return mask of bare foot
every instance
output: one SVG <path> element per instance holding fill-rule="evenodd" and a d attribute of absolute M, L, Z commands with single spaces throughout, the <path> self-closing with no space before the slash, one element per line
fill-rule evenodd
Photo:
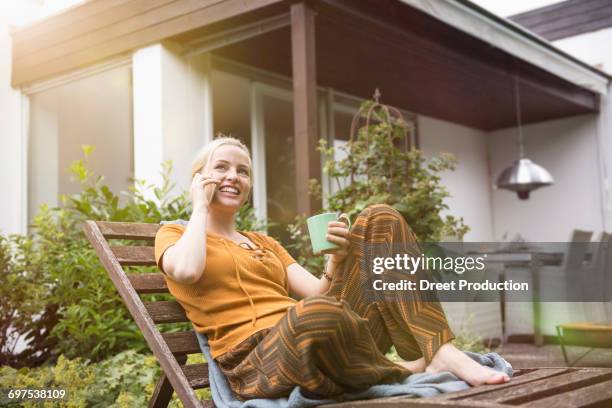
<path fill-rule="evenodd" d="M 508 375 L 491 369 L 477 363 L 464 353 L 455 347 L 452 343 L 448 342 L 440 347 L 434 356 L 431 362 L 425 371 L 429 373 L 437 373 L 445 371 L 449 371 L 466 382 L 474 386 L 486 384 L 501 384 L 510 380 Z"/>
<path fill-rule="evenodd" d="M 426 367 L 426 363 L 424 358 L 422 356 L 422 358 L 412 361 L 403 361 L 396 363 L 400 365 L 401 365 L 409 370 L 413 373 L 421 373 L 425 372 Z"/>

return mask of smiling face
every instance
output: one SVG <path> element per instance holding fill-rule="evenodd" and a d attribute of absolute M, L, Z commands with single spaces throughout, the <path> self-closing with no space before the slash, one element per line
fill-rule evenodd
<path fill-rule="evenodd" d="M 251 187 L 251 170 L 249 157 L 243 150 L 236 146 L 230 145 L 222 145 L 214 151 L 210 161 L 210 166 L 205 173 L 220 181 L 210 208 L 213 208 L 236 211 L 241 207 L 244 202 L 248 200 Z"/>

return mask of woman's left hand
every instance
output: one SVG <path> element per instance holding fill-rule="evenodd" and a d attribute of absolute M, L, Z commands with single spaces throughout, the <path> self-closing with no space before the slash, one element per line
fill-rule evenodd
<path fill-rule="evenodd" d="M 330 262 L 338 264 L 344 260 L 348 254 L 348 250 L 350 243 L 350 230 L 344 222 L 340 221 L 332 221 L 328 223 L 326 239 L 331 242 L 337 244 L 340 248 L 328 251 L 331 255 Z"/>

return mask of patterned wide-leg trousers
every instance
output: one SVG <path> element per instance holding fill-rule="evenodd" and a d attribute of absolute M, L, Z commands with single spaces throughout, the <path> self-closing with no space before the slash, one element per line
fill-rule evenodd
<path fill-rule="evenodd" d="M 393 344 L 402 359 L 413 360 L 424 357 L 428 364 L 439 347 L 454 337 L 450 329 L 442 308 L 434 294 L 415 291 L 387 291 L 375 298 L 364 286 L 370 284 L 372 271 L 363 267 L 364 252 L 373 246 L 387 250 L 390 258 L 400 250 L 417 257 L 415 236 L 400 214 L 388 205 L 374 205 L 362 211 L 351 230 L 351 242 L 349 254 L 343 263 L 336 271 L 331 286 L 326 295 L 311 296 L 301 300 L 273 327 L 259 331 L 226 353 L 216 359 L 235 393 L 242 399 L 261 398 L 275 398 L 288 395 L 297 384 L 310 396 L 333 397 L 346 392 L 362 390 L 376 384 L 397 382 L 410 374 L 409 370 L 388 360 L 384 355 Z M 417 271 L 413 278 L 424 278 L 423 271 Z"/>

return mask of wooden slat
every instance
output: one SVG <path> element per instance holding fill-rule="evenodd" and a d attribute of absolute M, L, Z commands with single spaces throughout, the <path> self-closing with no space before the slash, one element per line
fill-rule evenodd
<path fill-rule="evenodd" d="M 380 403 L 390 404 L 406 400 L 408 396 L 404 395 L 399 396 L 379 398 L 370 399 L 366 401 L 351 401 L 321 405 L 320 408 L 346 408 L 352 406 L 358 407 L 362 408 L 364 403 L 368 403 L 372 406 L 378 407 Z"/>
<path fill-rule="evenodd" d="M 144 305 L 150 315 L 152 320 L 157 324 L 162 323 L 168 323 L 187 322 L 188 320 L 184 310 L 177 301 L 157 301 L 155 302 L 144 302 Z"/>
<path fill-rule="evenodd" d="M 82 39 L 84 47 L 86 42 L 102 36 L 109 26 L 116 25 L 123 21 L 132 19 L 150 10 L 157 8 L 175 0 L 115 0 L 109 1 L 105 0 L 102 2 L 117 3 L 113 6 L 83 17 L 77 16 L 78 20 L 52 29 L 46 26 L 42 26 L 37 30 L 27 30 L 19 31 L 13 34 L 14 46 L 16 50 L 13 56 L 16 61 L 32 53 L 40 50 L 46 53 L 51 49 L 59 50 L 71 44 L 71 40 Z M 45 54 L 38 54 L 42 57 Z"/>
<path fill-rule="evenodd" d="M 612 407 L 612 380 L 567 392 L 560 393 L 556 395 L 536 401 L 532 402 L 525 406 L 531 408 L 548 408 L 552 407 L 557 408 L 595 407 Z"/>
<path fill-rule="evenodd" d="M 553 377 L 530 382 L 519 387 L 515 387 L 497 390 L 486 394 L 482 394 L 470 397 L 471 400 L 491 401 L 513 405 L 517 405 L 533 401 L 550 396 L 580 388 L 607 380 L 612 379 L 612 370 L 600 369 L 588 369 L 563 374 Z"/>
<path fill-rule="evenodd" d="M 213 0 L 209 1 L 183 0 L 177 0 L 169 5 L 175 7 L 179 7 L 179 14 L 166 14 L 156 15 L 157 21 L 144 21 L 140 24 L 136 24 L 138 28 L 127 33 L 119 34 L 111 31 L 104 39 L 88 40 L 90 44 L 96 44 L 86 47 L 71 48 L 69 53 L 50 59 L 34 57 L 38 52 L 32 54 L 32 58 L 27 65 L 23 65 L 18 60 L 13 62 L 12 77 L 12 83 L 14 87 L 96 63 L 107 58 L 128 53 L 135 49 L 218 22 L 270 5 L 280 2 L 282 0 Z M 205 5 L 186 13 L 183 8 L 193 6 Z M 126 20 L 120 24 L 129 24 L 130 20 Z M 14 53 L 19 53 L 19 49 L 14 49 Z"/>
<path fill-rule="evenodd" d="M 569 372 L 573 372 L 573 369 L 567 368 L 550 368 L 546 369 L 540 369 L 521 375 L 516 378 L 513 377 L 510 381 L 504 384 L 496 385 L 484 385 L 477 387 L 473 387 L 462 391 L 444 394 L 434 397 L 437 399 L 448 399 L 457 400 L 480 395 L 486 396 L 495 391 L 518 387 L 533 381 L 547 378 L 546 379 Z"/>
<path fill-rule="evenodd" d="M 171 351 L 175 354 L 190 354 L 201 353 L 201 351 L 196 335 L 195 331 L 191 330 L 192 331 L 187 331 L 172 333 L 161 333 Z"/>
<path fill-rule="evenodd" d="M 141 294 L 150 293 L 168 293 L 169 291 L 164 278 L 161 273 L 140 273 L 136 274 L 129 274 L 128 278 L 136 291 Z"/>
<path fill-rule="evenodd" d="M 27 40 L 33 40 L 46 34 L 60 29 L 64 27 L 76 24 L 80 21 L 97 15 L 111 8 L 130 2 L 131 0 L 90 0 L 69 8 L 55 15 L 35 22 L 27 26 L 15 29 L 11 34 L 14 44 L 20 43 Z"/>
<path fill-rule="evenodd" d="M 151 397 L 148 404 L 148 408 L 167 408 L 170 401 L 172 397 L 174 391 L 167 376 L 162 372 Z M 179 365 L 184 365 L 187 359 L 186 354 L 181 356 L 177 356 L 176 360 Z"/>
<path fill-rule="evenodd" d="M 126 19 L 120 20 L 115 16 L 111 16 L 109 25 L 96 30 L 92 30 L 49 47 L 41 48 L 35 45 L 25 44 L 19 48 L 16 48 L 14 64 L 22 69 L 27 69 L 35 66 L 42 61 L 51 61 L 84 49 L 88 49 L 104 43 L 109 40 L 154 26 L 169 16 L 180 16 L 195 12 L 219 2 L 220 0 L 183 1 L 178 0 L 160 7 L 146 7 L 146 1 L 143 12 Z M 66 35 L 75 35 L 70 33 Z"/>
<path fill-rule="evenodd" d="M 174 391 L 166 375 L 162 371 L 161 377 L 156 384 L 154 391 L 149 401 L 148 406 L 150 408 L 167 408 L 170 401 L 172 397 Z"/>
<path fill-rule="evenodd" d="M 439 400 L 432 398 L 413 398 L 405 397 L 403 398 L 388 398 L 373 400 L 367 400 L 353 401 L 331 404 L 321 405 L 320 408 L 368 408 L 372 407 L 379 408 L 468 408 L 508 408 L 508 406 L 490 402 L 474 401 Z"/>
<path fill-rule="evenodd" d="M 117 259 L 122 266 L 152 266 L 156 265 L 154 254 L 154 248 L 151 246 L 119 246 L 117 247 L 111 247 L 111 249 L 117 258 Z"/>
<path fill-rule="evenodd" d="M 169 349 L 142 301 L 132 286 L 121 266 L 116 259 L 100 229 L 97 223 L 93 221 L 86 221 L 84 228 L 87 237 L 91 243 L 128 309 L 139 327 L 149 347 L 153 352 L 172 386 L 186 408 L 194 408 L 202 406 L 188 380 L 181 370 L 176 358 Z"/>
<path fill-rule="evenodd" d="M 206 363 L 200 363 L 198 364 L 192 364 L 180 367 L 181 368 L 188 380 L 190 385 L 195 389 L 209 387 L 208 364 Z"/>
<path fill-rule="evenodd" d="M 440 397 L 430 398 L 411 398 L 402 396 L 369 400 L 355 401 L 324 405 L 322 408 L 364 408 L 369 407 L 400 408 L 436 408 L 455 407 L 498 408 L 514 406 L 525 406 L 530 408 L 559 407 L 580 407 L 592 404 L 603 407 L 608 401 L 612 401 L 612 380 L 604 382 L 607 376 L 612 375 L 612 369 L 592 369 L 568 370 L 563 368 L 538 370 L 523 374 L 527 381 L 518 382 L 509 388 L 510 383 L 494 386 L 487 386 L 494 390 L 501 390 L 499 394 L 493 393 L 474 393 L 485 386 L 471 388 L 465 392 L 446 394 Z M 599 383 L 585 387 L 582 381 L 578 389 L 558 388 L 563 384 L 574 384 L 569 377 L 576 379 L 590 378 Z M 501 392 L 511 396 L 515 391 L 527 395 L 531 392 L 533 398 L 526 400 L 520 400 L 516 398 L 495 398 L 495 395 L 501 396 Z M 543 394 L 536 388 L 530 387 L 533 382 L 545 388 L 547 383 L 551 391 L 548 395 L 555 394 L 555 396 L 542 399 Z M 444 397 L 456 397 L 461 394 L 464 398 L 457 399 Z M 600 394 L 596 396 L 591 394 Z M 525 405 L 529 401 L 533 401 Z"/>
<path fill-rule="evenodd" d="M 524 368 L 522 369 L 514 369 L 513 372 L 512 378 L 516 378 L 523 375 L 530 373 L 537 370 L 536 368 Z"/>
<path fill-rule="evenodd" d="M 129 239 L 153 241 L 160 226 L 159 224 L 145 223 L 128 223 L 120 222 L 96 221 L 96 224 L 104 237 L 107 239 Z"/>

